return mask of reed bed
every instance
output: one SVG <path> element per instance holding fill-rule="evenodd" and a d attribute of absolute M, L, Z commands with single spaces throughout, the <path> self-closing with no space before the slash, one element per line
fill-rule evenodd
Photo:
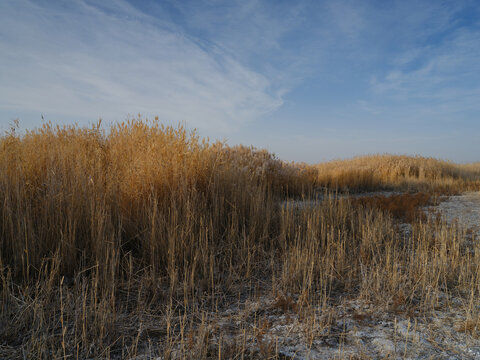
<path fill-rule="evenodd" d="M 434 191 L 446 193 L 454 193 L 460 191 L 476 190 L 480 189 L 480 167 L 479 163 L 471 164 L 456 164 L 452 162 L 418 156 L 392 155 L 377 155 L 361 156 L 350 159 L 332 161 L 316 165 L 318 172 L 317 182 L 319 186 L 353 192 L 362 191 L 372 191 L 382 189 L 395 189 L 405 191 Z"/>
<path fill-rule="evenodd" d="M 380 311 L 426 314 L 445 304 L 444 299 L 458 295 L 465 299 L 465 329 L 475 334 L 480 317 L 473 300 L 479 296 L 480 246 L 468 241 L 464 229 L 420 217 L 409 218 L 413 230 L 408 237 L 397 230 L 400 223 L 391 200 L 384 208 L 327 194 L 313 206 L 297 208 L 294 201 L 280 202 L 292 196 L 310 198 L 319 185 L 339 186 L 340 182 L 322 178 L 318 168 L 284 163 L 266 151 L 209 142 L 181 127 L 164 127 L 156 121 L 134 119 L 105 130 L 98 124 L 89 128 L 47 125 L 19 136 L 13 130 L 0 138 L 0 358 L 37 359 L 135 358 L 139 356 L 183 359 L 232 358 L 279 358 L 278 348 L 267 338 L 268 322 L 255 314 L 240 319 L 227 329 L 218 324 L 218 316 L 228 309 L 240 309 L 265 295 L 277 299 L 271 307 L 300 314 L 309 328 L 305 336 L 316 337 L 318 327 L 327 330 L 335 325 L 332 317 L 316 316 L 313 309 L 323 309 L 325 314 L 344 297 L 374 302 Z M 441 167 L 435 173 L 401 174 L 392 180 L 393 185 L 412 177 L 427 184 L 464 184 L 458 180 L 475 182 L 470 167 L 460 171 L 454 164 L 416 159 L 410 160 Z"/>

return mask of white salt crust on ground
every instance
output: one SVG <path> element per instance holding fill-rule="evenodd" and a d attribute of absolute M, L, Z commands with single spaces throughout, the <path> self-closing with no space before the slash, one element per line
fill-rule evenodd
<path fill-rule="evenodd" d="M 480 359 L 480 332 L 467 317 L 465 309 L 469 307 L 464 300 L 457 298 L 450 298 L 445 294 L 439 294 L 438 305 L 435 310 L 427 314 L 406 313 L 392 308 L 379 308 L 378 304 L 371 304 L 366 301 L 344 299 L 335 304 L 318 308 L 284 307 L 278 306 L 278 299 L 270 296 L 262 296 L 220 312 L 208 314 L 208 328 L 211 335 L 209 341 L 212 351 L 217 351 L 219 343 L 224 349 L 233 348 L 244 350 L 243 358 L 264 359 L 276 353 L 280 359 L 451 359 Z M 479 232 L 480 214 L 480 193 L 468 193 L 458 196 L 451 196 L 433 209 L 449 223 L 456 222 L 473 234 Z M 171 355 L 172 359 L 194 359 L 199 356 L 190 349 L 177 347 Z M 164 359 L 155 354 L 155 344 L 150 344 L 143 354 L 135 359 Z M 401 225 L 399 230 L 408 232 L 408 226 L 404 223 L 404 230 Z M 292 302 L 298 304 L 298 298 L 292 297 Z M 236 354 L 235 358 L 241 359 L 243 354 Z M 301 207 L 307 205 L 300 203 L 294 204 Z"/>
<path fill-rule="evenodd" d="M 378 305 L 356 300 L 343 300 L 340 304 L 321 309 L 310 309 L 302 314 L 302 310 L 282 309 L 275 306 L 277 300 L 266 296 L 254 301 L 248 301 L 240 307 L 211 315 L 208 328 L 213 331 L 209 341 L 213 353 L 217 351 L 220 342 L 224 352 L 229 348 L 243 348 L 244 359 L 265 359 L 277 354 L 279 359 L 447 359 L 480 359 L 480 339 L 471 331 L 465 331 L 465 317 L 460 307 L 452 306 L 456 299 L 445 300 L 445 305 L 425 316 L 411 316 L 405 313 L 395 313 L 388 309 L 379 309 Z M 195 359 L 197 354 L 192 350 L 178 347 L 171 355 L 171 359 Z M 165 359 L 161 357 L 149 356 L 147 350 L 145 355 L 140 356 L 135 359 Z M 328 317 L 331 322 L 328 328 L 322 325 Z M 242 358 L 241 354 L 237 353 L 235 358 Z M 217 338 L 214 334 L 221 334 L 221 338 Z"/>
<path fill-rule="evenodd" d="M 456 196 L 450 196 L 447 200 L 442 202 L 434 208 L 448 223 L 452 223 L 456 221 L 463 227 L 471 230 L 480 235 L 480 192 L 470 192 Z"/>

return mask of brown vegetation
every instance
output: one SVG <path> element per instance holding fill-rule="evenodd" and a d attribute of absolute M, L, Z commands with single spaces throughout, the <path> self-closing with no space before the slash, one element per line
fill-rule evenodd
<path fill-rule="evenodd" d="M 413 307 L 426 313 L 438 305 L 439 293 L 458 294 L 469 300 L 479 297 L 480 246 L 473 245 L 467 250 L 460 230 L 440 223 L 412 221 L 412 234 L 407 240 L 395 231 L 395 221 L 389 214 L 409 217 L 430 200 L 426 195 L 355 201 L 333 197 L 317 202 L 314 206 L 298 209 L 290 201 L 282 207 L 279 200 L 294 194 L 311 195 L 317 184 L 366 188 L 367 181 L 359 185 L 355 177 L 329 177 L 309 167 L 284 163 L 265 151 L 244 147 L 232 148 L 220 143 L 209 143 L 182 128 L 163 127 L 156 122 L 136 120 L 114 126 L 105 133 L 98 125 L 90 128 L 46 126 L 21 136 L 11 132 L 0 138 L 0 358 L 37 359 L 68 358 L 132 358 L 139 354 L 161 355 L 166 358 L 243 358 L 277 356 L 275 344 L 267 338 L 268 322 L 255 314 L 238 322 L 228 333 L 216 323 L 215 313 L 231 306 L 242 307 L 250 299 L 272 293 L 277 300 L 272 307 L 285 312 L 296 311 L 309 323 L 314 305 L 328 312 L 340 295 L 372 301 L 387 309 L 404 312 Z M 432 160 L 441 167 L 434 175 L 425 170 L 417 175 L 401 175 L 393 184 L 414 178 L 425 184 L 464 184 L 478 180 L 470 177 L 474 170 L 466 168 L 464 173 Z M 311 322 L 311 326 L 327 329 L 333 325 L 329 316 Z M 478 316 L 476 306 L 467 307 L 470 318 Z M 309 340 L 316 336 L 314 330 L 305 334 Z"/>
<path fill-rule="evenodd" d="M 318 185 L 334 189 L 353 192 L 360 191 L 371 191 L 381 189 L 394 189 L 406 191 L 416 190 L 425 191 L 457 192 L 459 191 L 480 189 L 480 166 L 476 164 L 459 165 L 451 162 L 417 156 L 413 157 L 400 155 L 371 155 L 352 158 L 353 159 L 332 161 L 316 165 L 318 172 Z"/>
<path fill-rule="evenodd" d="M 396 194 L 388 196 L 382 195 L 359 197 L 352 200 L 355 203 L 370 208 L 375 208 L 389 213 L 395 217 L 405 222 L 425 221 L 427 220 L 427 216 L 424 210 L 425 207 L 433 205 L 434 201 L 431 193 L 426 193 L 420 192 L 412 194 L 407 193 L 401 194 Z"/>

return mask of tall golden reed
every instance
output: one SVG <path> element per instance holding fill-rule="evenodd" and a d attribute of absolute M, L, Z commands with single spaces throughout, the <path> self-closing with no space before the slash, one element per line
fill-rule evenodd
<path fill-rule="evenodd" d="M 220 339 L 239 334 L 223 334 L 210 317 L 233 302 L 244 302 L 258 294 L 302 294 L 294 309 L 328 308 L 342 295 L 374 301 L 382 311 L 429 311 L 438 306 L 441 296 L 464 296 L 470 305 L 479 294 L 480 247 L 467 240 L 465 230 L 445 223 L 412 219 L 412 232 L 408 238 L 397 231 L 398 221 L 386 212 L 329 194 L 308 206 L 299 206 L 290 196 L 309 198 L 319 186 L 362 190 L 395 187 L 461 190 L 477 186 L 480 172 L 477 165 L 462 166 L 430 159 L 389 156 L 375 156 L 313 166 L 284 163 L 268 152 L 244 146 L 233 147 L 204 140 L 184 128 L 163 126 L 157 121 L 133 119 L 104 130 L 99 124 L 87 128 L 47 124 L 22 136 L 12 131 L 0 137 L 0 357 L 37 359 L 66 358 L 133 358 L 147 349 L 166 358 L 230 358 L 239 354 L 252 357 L 277 356 L 274 347 L 264 346 L 258 351 L 246 341 L 226 346 Z M 260 340 L 259 330 L 246 319 L 237 330 Z M 480 315 L 474 305 L 464 308 L 470 319 L 480 322 Z M 333 320 L 316 323 L 327 329 Z M 285 296 L 283 308 L 292 307 Z"/>

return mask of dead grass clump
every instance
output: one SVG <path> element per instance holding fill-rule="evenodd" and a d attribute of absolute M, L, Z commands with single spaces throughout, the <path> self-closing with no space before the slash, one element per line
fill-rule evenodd
<path fill-rule="evenodd" d="M 432 194 L 422 192 L 422 193 L 409 194 L 409 193 L 388 196 L 382 195 L 359 197 L 352 200 L 354 202 L 362 206 L 373 208 L 388 212 L 395 217 L 405 222 L 424 221 L 426 220 L 427 216 L 423 209 L 424 207 L 433 205 L 433 199 Z"/>
<path fill-rule="evenodd" d="M 130 252 L 146 266 L 150 266 L 164 274 L 166 269 L 172 270 L 176 261 L 194 263 L 196 248 L 190 241 L 196 242 L 225 239 L 230 231 L 240 231 L 244 226 L 247 237 L 265 227 L 269 227 L 272 211 L 265 211 L 262 202 L 287 188 L 295 188 L 301 181 L 297 170 L 277 160 L 270 154 L 250 148 L 231 149 L 220 143 L 210 144 L 182 128 L 165 127 L 157 122 L 133 120 L 113 126 L 106 134 L 98 125 L 88 129 L 71 126 L 62 127 L 45 124 L 41 129 L 28 132 L 23 137 L 11 132 L 0 139 L 0 192 L 3 202 L 1 213 L 2 221 L 0 249 L 7 265 L 25 277 L 39 267 L 44 257 L 50 257 L 58 251 L 63 274 L 73 276 L 77 270 L 96 263 L 103 264 L 111 248 L 124 253 Z M 184 239 L 178 243 L 172 239 Z"/>
<path fill-rule="evenodd" d="M 304 189 L 308 184 L 299 167 L 284 163 L 265 151 L 241 147 L 231 148 L 221 143 L 209 143 L 183 128 L 166 127 L 154 121 L 135 119 L 114 126 L 105 132 L 99 124 L 88 128 L 47 124 L 22 136 L 12 131 L 0 138 L 0 255 L 4 286 L 2 290 L 3 308 L 1 315 L 2 340 L 34 358 L 48 358 L 60 356 L 94 357 L 129 347 L 135 353 L 137 331 L 139 342 L 144 340 L 141 329 L 123 322 L 126 317 L 134 316 L 135 302 L 140 310 L 164 308 L 172 297 L 216 296 L 218 292 L 230 292 L 241 278 L 248 278 L 264 265 L 266 252 L 275 251 L 276 245 L 272 240 L 278 231 L 278 196 Z M 15 340 L 8 334 L 25 334 Z"/>

